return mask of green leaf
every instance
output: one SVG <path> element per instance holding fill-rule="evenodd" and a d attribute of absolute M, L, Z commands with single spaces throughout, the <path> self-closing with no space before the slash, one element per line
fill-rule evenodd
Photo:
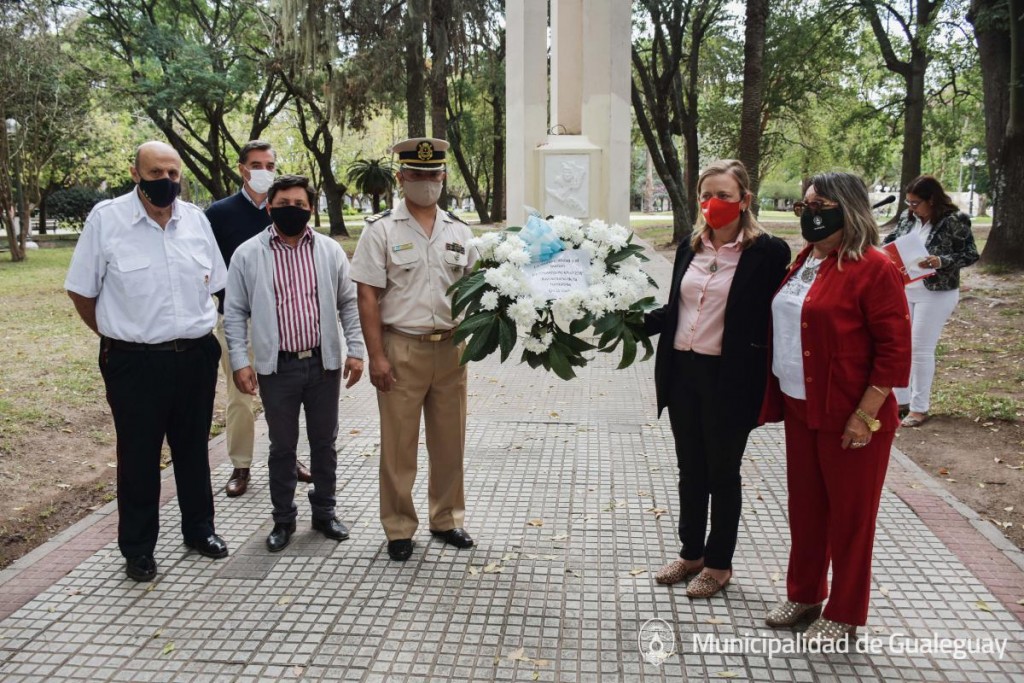
<path fill-rule="evenodd" d="M 650 359 L 654 354 L 654 349 L 651 341 L 649 337 L 645 335 L 639 336 L 639 338 L 645 349 L 645 354 L 641 360 L 646 361 Z"/>
<path fill-rule="evenodd" d="M 540 354 L 538 354 L 524 350 L 522 357 L 523 361 L 527 362 L 532 369 L 535 369 L 539 367 L 543 364 L 543 360 Z"/>
<path fill-rule="evenodd" d="M 620 324 L 604 333 L 600 339 L 598 345 L 599 349 L 603 351 L 607 351 L 607 345 L 614 342 L 611 347 L 613 350 L 627 328 L 620 322 Z"/>
<path fill-rule="evenodd" d="M 475 333 L 467 345 L 460 360 L 460 364 L 465 364 L 470 361 L 479 361 L 491 353 L 496 348 L 498 343 L 499 329 L 498 325 L 492 325 Z"/>
<path fill-rule="evenodd" d="M 579 353 L 597 348 L 588 342 L 578 337 L 568 334 L 557 328 L 554 329 L 554 338 L 560 343 L 573 351 Z"/>
<path fill-rule="evenodd" d="M 452 297 L 451 309 L 453 318 L 457 317 L 462 310 L 472 301 L 477 300 L 481 297 L 487 284 L 484 278 L 484 273 L 480 272 L 471 276 L 467 281 L 464 287 L 460 288 L 456 295 Z"/>
<path fill-rule="evenodd" d="M 475 277 L 483 277 L 484 273 L 481 271 L 467 274 L 454 283 L 447 289 L 446 293 L 450 295 L 460 289 L 469 281 Z"/>
<path fill-rule="evenodd" d="M 584 317 L 571 322 L 569 330 L 571 334 L 580 334 L 590 326 L 593 320 L 593 314 L 587 313 Z"/>
<path fill-rule="evenodd" d="M 627 328 L 624 332 L 622 337 L 623 341 L 623 354 L 618 369 L 624 369 L 633 363 L 635 359 L 637 350 L 637 343 L 635 338 L 631 332 L 630 333 Z"/>
<path fill-rule="evenodd" d="M 462 341 L 481 328 L 494 323 L 499 311 L 487 311 L 465 318 L 458 326 L 453 336 L 454 343 L 457 344 Z"/>
<path fill-rule="evenodd" d="M 554 341 L 548 350 L 548 360 L 552 369 L 561 379 L 568 380 L 574 378 L 575 374 L 565 354 L 559 344 Z"/>
<path fill-rule="evenodd" d="M 523 229 L 522 226 L 513 226 L 505 229 L 503 232 L 516 233 L 520 232 Z"/>
<path fill-rule="evenodd" d="M 501 352 L 500 360 L 503 362 L 508 358 L 516 342 L 516 326 L 512 321 L 504 317 L 498 317 L 499 341 Z"/>
<path fill-rule="evenodd" d="M 604 333 L 618 325 L 621 324 L 621 316 L 616 313 L 608 313 L 601 317 L 594 325 L 594 333 L 599 335 Z"/>

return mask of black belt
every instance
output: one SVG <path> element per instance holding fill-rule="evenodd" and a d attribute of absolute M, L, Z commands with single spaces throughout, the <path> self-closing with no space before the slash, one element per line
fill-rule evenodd
<path fill-rule="evenodd" d="M 279 351 L 278 358 L 282 360 L 305 359 L 320 356 L 321 350 L 319 346 L 308 350 L 296 352 L 290 351 Z"/>
<path fill-rule="evenodd" d="M 189 349 L 207 341 L 212 335 L 210 333 L 198 338 L 185 338 L 150 344 L 125 341 L 104 337 L 102 344 L 105 349 L 115 349 L 129 351 L 170 351 L 181 352 Z"/>

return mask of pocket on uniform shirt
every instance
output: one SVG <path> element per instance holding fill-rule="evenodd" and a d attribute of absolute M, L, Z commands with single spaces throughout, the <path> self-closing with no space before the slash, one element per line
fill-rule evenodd
<path fill-rule="evenodd" d="M 117 260 L 116 265 L 125 294 L 130 297 L 140 297 L 152 295 L 154 287 L 153 277 L 150 266 L 152 261 L 147 257 L 139 255 L 121 257 Z"/>
<path fill-rule="evenodd" d="M 388 279 L 401 286 L 405 286 L 411 284 L 412 280 L 412 275 L 420 259 L 420 253 L 414 248 L 401 249 L 396 251 L 393 245 L 389 250 L 389 256 L 390 262 L 388 268 Z"/>
<path fill-rule="evenodd" d="M 192 275 L 198 291 L 202 294 L 211 295 L 210 288 L 210 279 L 212 272 L 212 264 L 209 258 L 205 254 L 197 253 L 192 253 L 192 257 L 197 266 L 197 272 Z"/>

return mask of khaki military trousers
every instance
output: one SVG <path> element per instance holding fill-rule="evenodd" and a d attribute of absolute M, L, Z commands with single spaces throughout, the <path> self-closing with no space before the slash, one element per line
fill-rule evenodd
<path fill-rule="evenodd" d="M 421 412 L 425 418 L 426 444 L 429 462 L 429 529 L 443 531 L 463 526 L 465 510 L 463 476 L 467 398 L 467 369 L 458 364 L 463 345 L 455 346 L 450 339 L 437 342 L 421 341 L 385 330 L 383 340 L 385 353 L 397 382 L 389 392 L 377 392 L 381 427 L 380 491 L 381 521 L 388 540 L 411 539 L 419 526 L 412 495 L 417 471 L 417 454 Z"/>
<path fill-rule="evenodd" d="M 220 361 L 227 385 L 226 392 L 225 427 L 228 455 L 233 467 L 246 469 L 251 467 L 254 449 L 255 418 L 253 404 L 253 396 L 239 391 L 235 385 L 223 327 L 223 316 L 220 315 L 214 332 L 222 350 Z M 250 345 L 249 352 L 250 365 L 253 363 L 253 352 Z"/>

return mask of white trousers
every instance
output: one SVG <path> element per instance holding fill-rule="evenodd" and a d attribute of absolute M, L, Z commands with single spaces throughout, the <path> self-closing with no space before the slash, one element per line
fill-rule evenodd
<path fill-rule="evenodd" d="M 956 307 L 959 300 L 959 290 L 932 291 L 921 287 L 911 287 L 906 290 L 912 326 L 912 361 L 910 387 L 894 389 L 898 404 L 909 404 L 910 411 L 918 413 L 928 413 L 930 405 L 930 394 L 935 372 L 935 350 L 944 325 Z"/>

